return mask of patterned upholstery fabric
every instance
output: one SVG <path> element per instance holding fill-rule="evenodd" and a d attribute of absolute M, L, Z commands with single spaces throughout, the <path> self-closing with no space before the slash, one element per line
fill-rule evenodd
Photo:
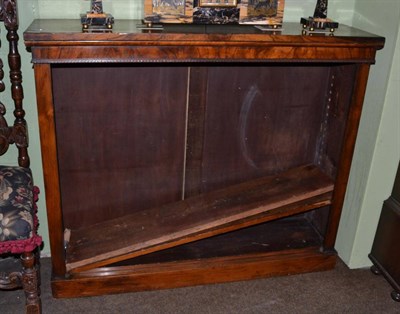
<path fill-rule="evenodd" d="M 38 192 L 38 188 L 33 186 L 32 175 L 30 169 L 20 167 L 4 166 L 0 166 L 0 253 L 10 252 L 13 253 L 19 253 L 31 250 L 41 243 L 41 237 L 36 235 L 37 220 L 36 215 L 36 204 Z"/>

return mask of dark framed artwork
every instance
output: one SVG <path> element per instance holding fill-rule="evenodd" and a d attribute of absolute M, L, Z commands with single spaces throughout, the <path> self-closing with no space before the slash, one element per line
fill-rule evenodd
<path fill-rule="evenodd" d="M 193 24 L 239 24 L 239 10 L 238 3 L 241 0 L 194 0 L 193 19 Z"/>

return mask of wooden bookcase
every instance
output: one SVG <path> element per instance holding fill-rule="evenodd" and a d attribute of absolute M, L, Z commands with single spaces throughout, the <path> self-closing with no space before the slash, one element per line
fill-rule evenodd
<path fill-rule="evenodd" d="M 137 29 L 138 21 L 116 21 L 113 32 L 83 34 L 78 20 L 36 20 L 24 33 L 25 44 L 32 53 L 35 75 L 53 271 L 52 288 L 54 297 L 73 297 L 231 281 L 330 269 L 336 264 L 334 245 L 350 168 L 370 65 L 374 63 L 376 51 L 384 46 L 384 38 L 342 25 L 335 34 L 303 34 L 301 24 L 285 23 L 281 32 L 263 32 L 251 26 L 167 25 L 162 31 Z"/>

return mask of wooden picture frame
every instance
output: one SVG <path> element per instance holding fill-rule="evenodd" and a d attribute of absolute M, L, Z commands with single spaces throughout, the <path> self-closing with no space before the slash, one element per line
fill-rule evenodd
<path fill-rule="evenodd" d="M 283 21 L 284 5 L 285 0 L 243 0 L 239 3 L 240 13 L 239 24 L 267 25 L 273 25 L 277 26 L 281 25 Z"/>
<path fill-rule="evenodd" d="M 193 23 L 193 0 L 144 0 L 144 21 L 147 23 L 151 22 L 152 23 Z"/>

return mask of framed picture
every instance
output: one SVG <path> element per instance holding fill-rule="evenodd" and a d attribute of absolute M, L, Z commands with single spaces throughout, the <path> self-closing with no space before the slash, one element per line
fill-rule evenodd
<path fill-rule="evenodd" d="M 281 25 L 283 20 L 284 4 L 284 0 L 241 0 L 241 3 L 239 4 L 240 10 L 240 14 L 239 23 L 242 24 L 271 25 Z"/>
<path fill-rule="evenodd" d="M 144 20 L 145 22 L 160 23 L 193 23 L 193 0 L 144 0 L 144 11 L 145 15 Z"/>
<path fill-rule="evenodd" d="M 199 0 L 199 6 L 202 7 L 236 7 L 237 5 L 237 0 Z"/>

